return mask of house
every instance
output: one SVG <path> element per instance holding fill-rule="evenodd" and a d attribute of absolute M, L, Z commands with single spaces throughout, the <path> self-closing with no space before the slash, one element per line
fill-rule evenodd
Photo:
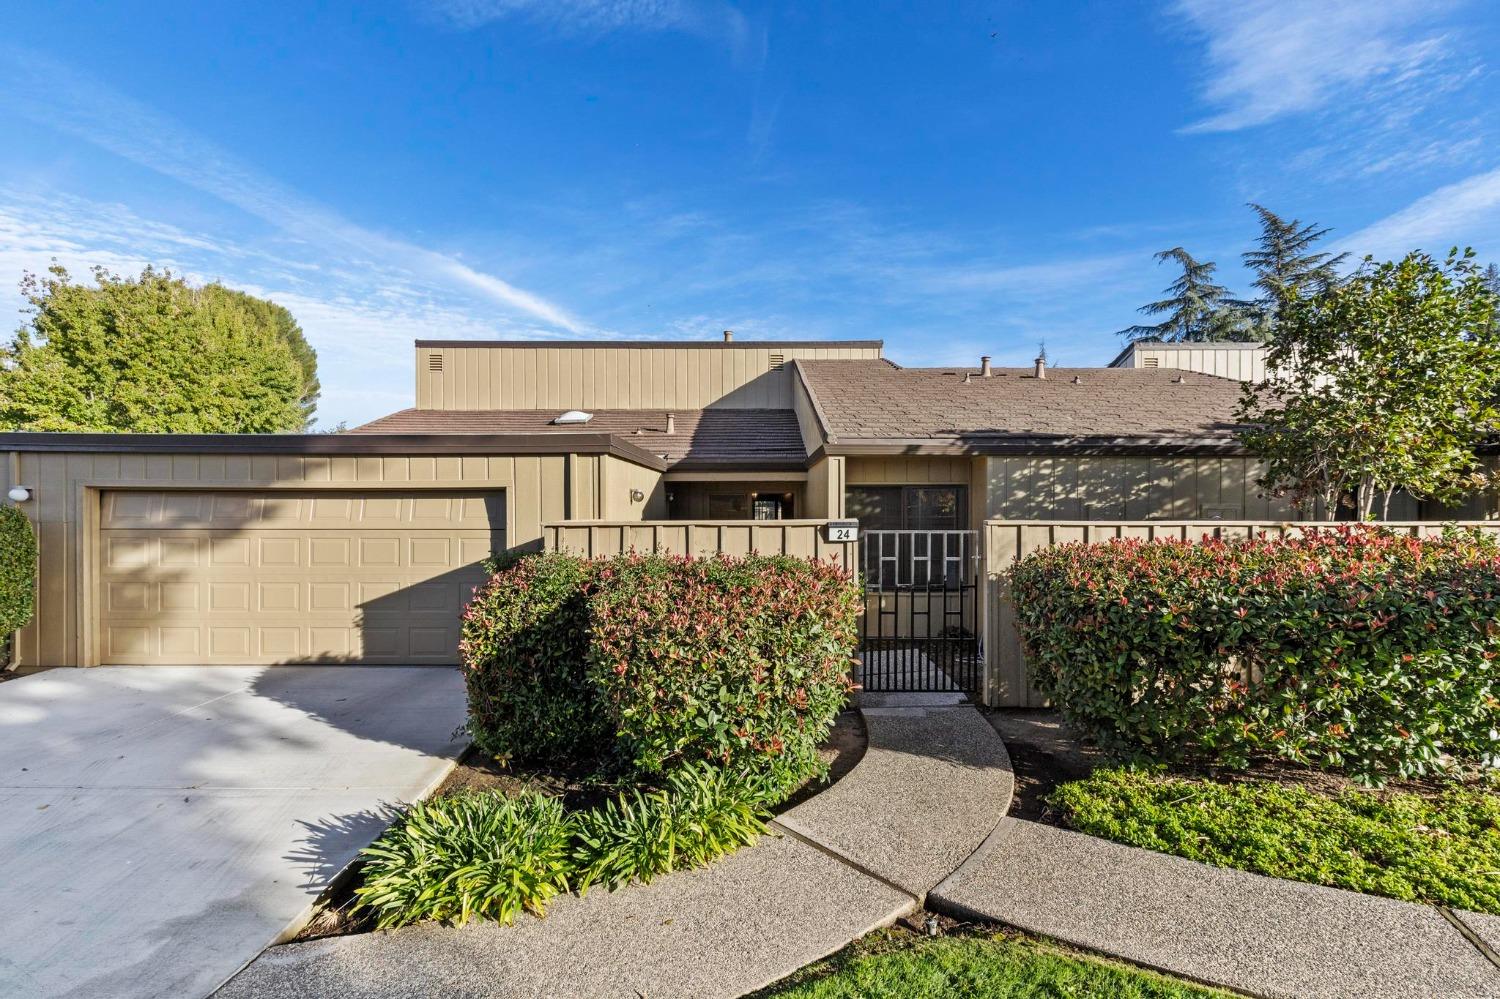
<path fill-rule="evenodd" d="M 19 665 L 454 662 L 461 608 L 491 551 L 540 546 L 546 525 L 582 521 L 857 520 L 867 532 L 947 532 L 872 536 L 888 546 L 867 575 L 878 585 L 951 568 L 972 556 L 964 546 L 985 520 L 1293 519 L 1292 508 L 1255 487 L 1256 466 L 1233 437 L 1239 382 L 1163 364 L 1063 369 L 1045 366 L 904 368 L 884 358 L 880 341 L 745 341 L 726 333 L 722 341 L 417 341 L 415 406 L 338 435 L 193 435 L 3 434 L 5 489 L 23 489 L 40 544 L 37 614 L 14 645 Z M 1409 501 L 1399 517 L 1424 513 Z"/>

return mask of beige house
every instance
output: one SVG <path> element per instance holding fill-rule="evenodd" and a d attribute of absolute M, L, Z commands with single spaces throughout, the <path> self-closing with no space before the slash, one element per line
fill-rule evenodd
<path fill-rule="evenodd" d="M 1254 464 L 1232 437 L 1237 381 L 1160 365 L 1079 369 L 904 368 L 884 359 L 879 341 L 723 342 L 417 342 L 415 406 L 343 434 L 242 436 L 5 434 L 5 489 L 22 488 L 41 543 L 37 615 L 15 643 L 18 665 L 235 664 L 303 662 L 446 663 L 456 660 L 460 611 L 491 552 L 542 545 L 546 526 L 580 522 L 857 520 L 866 538 L 866 575 L 880 584 L 971 573 L 963 564 L 984 520 L 1293 519 L 1293 510 L 1256 489 Z M 956 627 L 938 614 L 922 625 L 933 633 Z M 1412 519 L 1426 512 L 1409 502 L 1398 515 Z"/>

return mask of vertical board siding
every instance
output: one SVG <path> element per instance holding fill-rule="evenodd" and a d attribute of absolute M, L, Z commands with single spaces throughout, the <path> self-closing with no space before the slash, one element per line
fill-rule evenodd
<path fill-rule="evenodd" d="M 17 470 L 13 480 L 32 489 L 34 498 L 21 506 L 37 530 L 39 549 L 36 615 L 17 637 L 17 659 L 22 666 L 88 665 L 94 624 L 88 609 L 94 606 L 92 565 L 97 556 L 95 509 L 82 506 L 86 492 L 146 485 L 154 489 L 229 488 L 357 488 L 390 485 L 506 491 L 506 541 L 513 547 L 541 547 L 544 524 L 568 518 L 570 499 L 575 505 L 571 515 L 597 516 L 601 456 L 531 455 L 514 457 L 401 455 L 368 456 L 85 454 L 22 452 L 12 458 Z M 631 480 L 646 486 L 659 479 L 659 474 L 610 456 L 601 457 L 622 470 L 617 483 L 628 491 Z M 570 496 L 568 464 L 574 459 L 584 470 Z"/>
<path fill-rule="evenodd" d="M 562 522 L 543 525 L 545 549 L 588 557 L 600 557 L 630 552 L 711 557 L 719 553 L 731 555 L 785 555 L 813 559 L 829 559 L 844 567 L 857 566 L 857 542 L 826 542 L 826 522 L 822 520 L 740 521 L 622 521 Z"/>
<path fill-rule="evenodd" d="M 1013 563 L 1041 548 L 1074 542 L 1105 542 L 1117 539 L 1200 541 L 1205 537 L 1246 538 L 1264 533 L 1275 538 L 1294 535 L 1309 527 L 1348 526 L 1325 522 L 1247 521 L 1230 522 L 1200 521 L 1082 522 L 991 520 L 985 523 L 984 549 L 986 666 L 985 699 L 989 705 L 1012 707 L 1041 707 L 1046 699 L 1032 683 L 1022 650 L 1006 572 Z M 1380 526 L 1417 537 L 1441 535 L 1444 523 L 1389 521 Z M 1500 522 L 1472 521 L 1459 525 L 1478 528 L 1500 536 Z"/>
<path fill-rule="evenodd" d="M 661 348 L 549 345 L 513 347 L 420 347 L 416 353 L 416 407 L 427 409 L 519 409 L 620 408 L 641 409 L 725 407 L 730 408 L 794 408 L 791 359 L 880 358 L 878 347 L 776 347 L 723 345 L 684 347 L 664 342 Z M 787 363 L 781 370 L 771 370 L 771 353 L 781 354 Z M 433 357 L 441 358 L 442 371 L 429 369 Z"/>

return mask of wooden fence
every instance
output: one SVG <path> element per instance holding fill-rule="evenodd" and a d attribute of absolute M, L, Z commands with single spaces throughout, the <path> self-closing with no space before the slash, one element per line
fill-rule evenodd
<path fill-rule="evenodd" d="M 1017 560 L 1042 547 L 1073 542 L 1096 542 L 1122 538 L 1201 541 L 1204 537 L 1243 538 L 1265 533 L 1277 538 L 1298 533 L 1308 527 L 1342 526 L 1325 522 L 1184 521 L 1086 522 L 999 521 L 985 522 L 984 562 L 987 584 L 985 703 L 997 706 L 1023 707 L 1042 706 L 1046 700 L 1030 681 L 1016 628 L 1015 615 L 1004 571 Z M 1417 536 L 1440 534 L 1445 524 L 1429 522 L 1388 522 L 1379 526 Z M 1500 522 L 1460 522 L 1462 527 L 1475 527 L 1500 535 Z"/>
<path fill-rule="evenodd" d="M 753 552 L 766 555 L 779 554 L 818 559 L 833 559 L 838 565 L 858 567 L 858 542 L 830 542 L 826 540 L 827 520 L 797 520 L 755 521 L 737 520 L 733 521 L 570 521 L 543 525 L 543 537 L 546 550 L 567 552 L 588 557 L 607 556 L 631 551 L 709 557 L 719 553 L 742 555 Z"/>

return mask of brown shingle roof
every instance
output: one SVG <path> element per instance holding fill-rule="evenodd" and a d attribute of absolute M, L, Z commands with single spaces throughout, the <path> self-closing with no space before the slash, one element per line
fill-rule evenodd
<path fill-rule="evenodd" d="M 827 433 L 836 438 L 969 438 L 990 436 L 1173 439 L 1229 439 L 1235 424 L 1234 413 L 1241 394 L 1239 381 L 1171 369 L 1049 368 L 1044 379 L 1035 379 L 1032 368 L 996 368 L 988 379 L 971 368 L 900 368 L 883 361 L 841 360 L 797 360 L 826 424 Z"/>
<path fill-rule="evenodd" d="M 790 409 L 724 409 L 674 410 L 674 434 L 665 434 L 667 410 L 591 410 L 593 417 L 587 424 L 552 425 L 561 410 L 464 410 L 404 409 L 348 431 L 354 433 L 505 435 L 554 432 L 571 433 L 608 433 L 652 454 L 665 455 L 669 464 L 755 463 L 769 465 L 801 466 L 806 457 L 796 417 Z"/>

